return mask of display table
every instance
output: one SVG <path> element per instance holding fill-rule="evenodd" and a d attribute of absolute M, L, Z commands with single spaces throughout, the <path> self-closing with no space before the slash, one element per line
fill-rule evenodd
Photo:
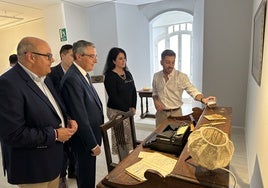
<path fill-rule="evenodd" d="M 152 89 L 146 90 L 142 90 L 144 89 L 140 90 L 139 89 L 138 93 L 140 97 L 141 103 L 141 113 L 140 117 L 143 119 L 147 117 L 154 118 L 155 118 L 155 114 L 153 114 L 149 113 L 148 104 L 148 98 L 152 98 Z M 146 110 L 144 113 L 143 104 L 143 98 L 145 98 L 146 106 Z"/>
<path fill-rule="evenodd" d="M 170 174 L 165 177 L 161 176 L 157 171 L 149 170 L 145 172 L 146 181 L 141 182 L 127 174 L 125 170 L 126 168 L 140 160 L 138 157 L 140 151 L 152 151 L 148 148 L 143 148 L 141 144 L 131 152 L 124 160 L 120 162 L 118 166 L 107 175 L 102 181 L 98 183 L 97 187 L 100 188 L 106 187 L 127 188 L 146 188 L 150 187 L 157 188 L 172 188 L 176 187 L 189 188 L 229 188 L 229 174 L 224 171 L 220 170 L 215 170 L 211 171 L 204 168 L 199 165 L 192 159 L 185 160 L 189 158 L 189 154 L 186 146 L 183 150 L 181 154 L 177 159 L 177 162 L 173 170 Z M 226 119 L 223 124 L 213 125 L 228 134 L 229 138 L 231 133 L 231 127 L 232 111 L 231 107 L 217 107 L 213 109 L 206 108 L 203 112 L 198 122 L 197 121 L 196 130 L 200 125 L 212 123 L 203 116 L 208 115 L 216 113 L 223 115 Z M 159 126 L 154 132 L 162 132 L 168 123 L 178 123 L 178 120 L 174 120 L 168 119 Z M 175 156 L 165 153 L 161 153 L 170 156 Z"/>

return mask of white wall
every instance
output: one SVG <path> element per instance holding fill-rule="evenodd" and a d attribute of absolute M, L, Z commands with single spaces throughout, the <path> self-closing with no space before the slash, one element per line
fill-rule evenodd
<path fill-rule="evenodd" d="M 87 9 L 88 25 L 87 25 L 89 29 L 90 41 L 94 42 L 96 46 L 98 57 L 98 62 L 95 66 L 94 70 L 94 74 L 99 75 L 97 74 L 102 74 L 106 59 L 107 55 L 109 51 L 112 47 L 118 46 L 117 29 L 116 23 L 117 24 L 116 18 L 115 7 L 114 3 L 104 3 L 99 5 L 98 5 Z"/>
<path fill-rule="evenodd" d="M 59 51 L 62 45 L 63 45 L 67 42 L 61 42 L 60 39 L 59 29 L 65 28 L 65 24 L 64 20 L 65 20 L 63 12 L 63 7 L 61 3 L 60 4 L 56 4 L 47 8 L 44 12 L 45 28 L 46 37 L 47 41 L 49 44 L 53 53 L 53 58 L 54 56 L 55 62 L 51 65 L 53 66 L 59 63 L 60 62 L 60 58 Z"/>
<path fill-rule="evenodd" d="M 131 72 L 133 76 L 135 81 L 136 89 L 139 90 L 145 87 L 151 87 L 151 83 L 152 75 L 150 75 L 151 66 L 150 65 L 150 57 L 149 34 L 149 23 L 147 19 L 139 10 L 137 6 L 118 4 L 116 7 L 117 29 L 118 45 L 126 50 L 127 56 L 127 65 Z"/>
<path fill-rule="evenodd" d="M 204 0 L 199 0 L 195 2 L 193 17 L 193 47 L 194 45 L 193 52 L 194 56 L 193 57 L 193 65 L 195 68 L 193 74 L 193 82 L 197 88 L 201 91 L 203 91 L 203 82 L 200 82 L 200 80 L 203 80 L 203 50 L 204 38 L 203 40 L 204 32 Z M 213 95 L 213 92 L 209 94 Z"/>
<path fill-rule="evenodd" d="M 59 29 L 65 27 L 64 17 L 63 13 L 62 4 L 57 4 L 47 8 L 44 12 L 44 16 L 38 20 L 37 20 L 20 25 L 16 27 L 0 31 L 0 38 L 4 45 L 1 45 L 0 47 L 2 54 L 6 54 L 0 56 L 0 74 L 4 72 L 9 65 L 8 59 L 9 55 L 16 52 L 16 48 L 18 43 L 23 37 L 30 36 L 41 38 L 47 41 L 51 48 L 55 62 L 52 64 L 54 65 L 60 62 L 59 51 L 61 46 L 67 42 L 60 42 Z"/>
<path fill-rule="evenodd" d="M 206 95 L 213 94 L 217 97 L 217 101 L 219 105 L 232 107 L 233 111 L 232 125 L 244 127 L 244 123 L 246 103 L 247 82 L 248 72 L 248 66 L 250 47 L 251 25 L 252 0 L 205 0 L 204 9 L 204 51 L 203 58 L 204 56 L 203 65 L 203 91 Z"/>
<path fill-rule="evenodd" d="M 0 75 L 6 71 L 9 66 L 9 61 L 8 59 L 11 54 L 17 53 L 16 49 L 19 42 L 23 37 L 29 36 L 33 36 L 41 38 L 46 40 L 46 37 L 44 23 L 44 19 L 40 19 L 33 22 L 32 22 L 15 27 L 9 29 L 3 30 L 0 31 L 0 39 L 2 43 L 0 46 L 1 55 L 0 56 Z"/>
<path fill-rule="evenodd" d="M 249 176 L 251 184 L 251 187 L 268 187 L 268 182 L 267 178 L 268 170 L 268 160 L 267 147 L 266 143 L 268 143 L 268 137 L 266 133 L 268 132 L 267 119 L 267 112 L 268 100 L 267 96 L 268 90 L 268 30 L 267 22 L 268 18 L 266 15 L 265 37 L 264 44 L 263 63 L 261 83 L 261 86 L 258 86 L 251 74 L 251 52 L 250 55 L 249 62 L 248 79 L 247 100 L 245 125 L 246 129 L 246 140 L 248 157 L 249 167 Z M 252 20 L 261 1 L 262 0 L 253 0 L 253 7 Z M 252 43 L 252 36 L 251 41 Z"/>
<path fill-rule="evenodd" d="M 64 20 L 66 24 L 67 36 L 67 43 L 72 44 L 77 41 L 80 40 L 85 40 L 89 41 L 91 40 L 89 34 L 89 23 L 88 19 L 87 10 L 86 8 L 80 7 L 67 2 L 63 2 Z"/>
<path fill-rule="evenodd" d="M 181 1 L 175 0 L 164 0 L 166 1 L 162 1 L 145 5 L 141 6 L 140 7 L 142 13 L 149 19 L 147 20 L 151 20 L 158 15 L 166 11 L 171 10 L 180 10 L 188 12 L 192 14 L 194 11 L 196 0 L 179 0 Z"/>

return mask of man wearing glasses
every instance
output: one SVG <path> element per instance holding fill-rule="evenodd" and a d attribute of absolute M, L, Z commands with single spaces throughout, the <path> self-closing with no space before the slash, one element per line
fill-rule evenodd
<path fill-rule="evenodd" d="M 9 71 L 3 74 L 0 78 L 0 120 L 1 124 L 0 129 L 0 139 L 2 148 L 3 162 L 4 169 L 7 174 L 8 183 L 18 185 L 19 188 L 31 188 L 35 187 L 50 188 L 54 188 L 58 187 L 59 181 L 59 176 L 63 161 L 63 142 L 68 141 L 77 129 L 76 121 L 68 119 L 65 113 L 65 109 L 59 98 L 51 80 L 45 76 L 51 71 L 50 66 L 54 60 L 52 56 L 50 47 L 44 40 L 33 37 L 25 37 L 18 43 L 17 52 L 19 62 Z"/>
<path fill-rule="evenodd" d="M 78 132 L 72 137 L 71 142 L 72 146 L 78 166 L 76 173 L 77 173 L 77 182 L 78 188 L 95 188 L 96 161 L 96 156 L 100 154 L 101 150 L 100 148 L 101 144 L 101 131 L 100 126 L 104 121 L 103 111 L 101 102 L 91 82 L 88 72 L 92 71 L 97 60 L 97 55 L 95 47 L 93 43 L 81 40 L 74 43 L 73 46 L 74 62 L 63 77 L 61 83 L 61 93 L 69 114 L 78 122 Z"/>

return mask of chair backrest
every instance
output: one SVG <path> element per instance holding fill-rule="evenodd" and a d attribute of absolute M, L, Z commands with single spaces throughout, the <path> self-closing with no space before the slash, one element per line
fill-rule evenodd
<path fill-rule="evenodd" d="M 110 140 L 108 134 L 113 128 L 114 132 L 116 141 L 116 146 L 118 150 L 119 162 L 125 158 L 129 153 L 129 151 L 126 145 L 127 144 L 125 139 L 124 128 L 124 121 L 129 120 L 129 124 L 128 124 L 131 131 L 131 135 L 133 147 L 133 149 L 136 148 L 137 144 L 136 134 L 134 122 L 134 115 L 132 111 L 127 111 L 129 112 L 122 112 L 113 117 L 113 119 L 101 125 L 101 129 L 103 137 L 103 143 L 104 147 L 107 166 L 108 172 L 110 172 L 117 164 L 117 163 L 113 161 L 111 153 L 111 143 L 110 145 L 111 138 Z"/>

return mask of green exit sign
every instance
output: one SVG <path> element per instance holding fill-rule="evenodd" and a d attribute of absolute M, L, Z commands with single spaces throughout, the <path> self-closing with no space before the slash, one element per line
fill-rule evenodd
<path fill-rule="evenodd" d="M 60 41 L 67 41 L 67 37 L 66 28 L 61 28 L 63 29 L 59 29 L 60 39 Z"/>

